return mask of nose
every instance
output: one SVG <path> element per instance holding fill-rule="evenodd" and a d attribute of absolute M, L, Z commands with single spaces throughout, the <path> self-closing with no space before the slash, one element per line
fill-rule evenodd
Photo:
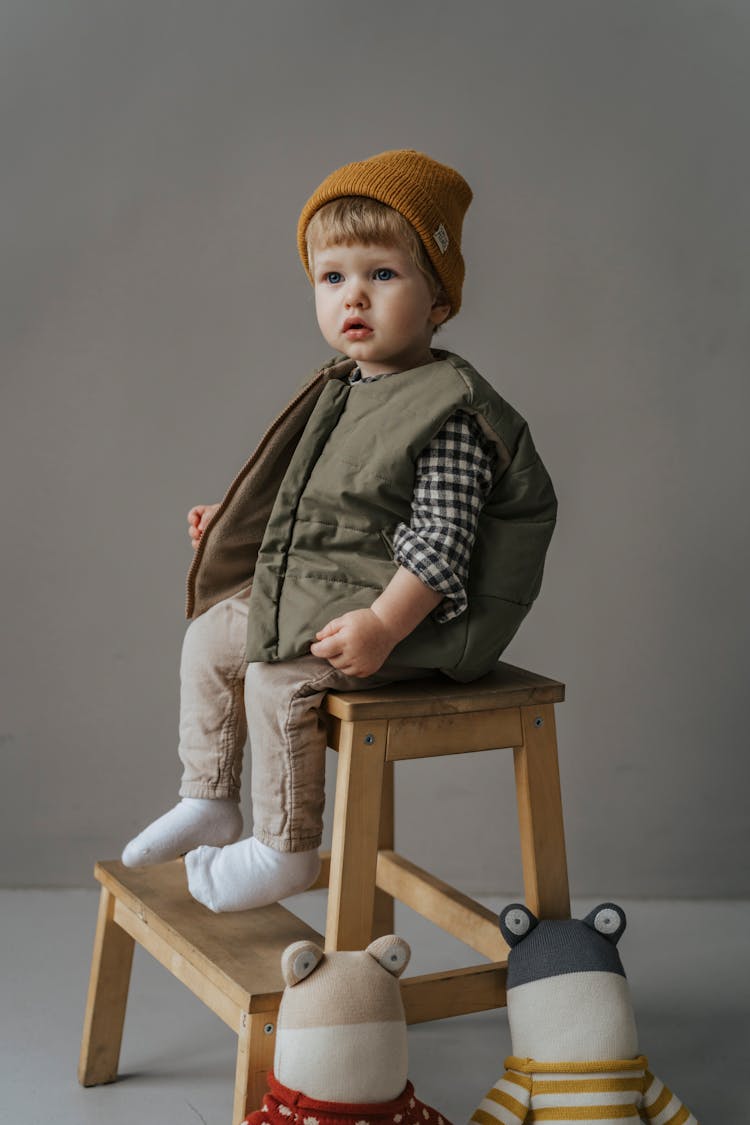
<path fill-rule="evenodd" d="M 346 308 L 358 308 L 365 307 L 368 303 L 367 298 L 366 289 L 362 282 L 358 278 L 354 277 L 348 281 L 345 297 Z"/>

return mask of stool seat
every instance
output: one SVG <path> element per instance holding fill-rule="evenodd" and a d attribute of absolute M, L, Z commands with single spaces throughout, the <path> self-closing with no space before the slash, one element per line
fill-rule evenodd
<path fill-rule="evenodd" d="M 324 704 L 329 744 L 338 754 L 331 853 L 325 853 L 317 886 L 329 888 L 325 939 L 280 905 L 216 916 L 189 896 L 182 861 L 132 870 L 115 861 L 96 864 L 95 875 L 102 887 L 79 1069 L 82 1085 L 110 1082 L 116 1077 L 134 944 L 140 943 L 230 1026 L 238 1036 L 233 1122 L 259 1106 L 274 1053 L 276 1014 L 282 991 L 280 953 L 292 941 L 310 939 L 330 950 L 363 948 L 375 937 L 394 931 L 394 900 L 401 901 L 484 956 L 484 963 L 404 978 L 400 983 L 408 1023 L 503 1007 L 508 953 L 495 914 L 395 851 L 394 802 L 395 762 L 459 753 L 512 749 L 526 903 L 538 917 L 569 917 L 569 899 L 553 706 L 564 699 L 563 684 L 502 662 L 486 678 L 464 685 L 440 676 L 391 684 L 375 690 L 327 694 Z"/>
<path fill-rule="evenodd" d="M 390 684 L 382 688 L 359 692 L 331 692 L 326 696 L 325 707 L 330 715 L 346 721 L 384 717 L 392 719 L 416 716 L 441 716 L 537 704 L 563 702 L 566 687 L 560 682 L 506 663 L 501 663 L 481 679 L 468 683 L 459 683 L 441 675 Z"/>

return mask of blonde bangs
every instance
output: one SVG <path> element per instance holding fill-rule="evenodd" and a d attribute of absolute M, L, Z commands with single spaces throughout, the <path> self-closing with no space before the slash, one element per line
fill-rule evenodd
<path fill-rule="evenodd" d="M 345 196 L 334 200 L 320 208 L 311 218 L 306 233 L 308 255 L 311 262 L 315 249 L 322 250 L 337 245 L 367 245 L 404 246 L 418 269 L 424 274 L 435 294 L 441 289 L 440 282 L 416 232 L 409 222 L 395 209 L 372 198 L 363 196 Z"/>

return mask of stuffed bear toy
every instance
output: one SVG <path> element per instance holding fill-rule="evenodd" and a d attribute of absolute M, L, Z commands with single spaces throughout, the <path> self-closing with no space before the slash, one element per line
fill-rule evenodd
<path fill-rule="evenodd" d="M 635 1021 L 626 977 L 616 946 L 626 927 L 626 916 L 620 906 L 604 902 L 582 920 L 539 920 L 524 905 L 512 904 L 500 914 L 500 929 L 510 949 L 507 976 L 507 1008 L 513 1054 L 505 1062 L 506 1071 L 486 1096 L 470 1120 L 478 1125 L 507 1125 L 553 1119 L 559 1125 L 575 1122 L 643 1121 L 659 1125 L 697 1125 L 696 1119 L 672 1092 L 649 1071 L 646 1057 L 639 1054 Z"/>
<path fill-rule="evenodd" d="M 393 934 L 374 940 L 364 951 L 326 953 L 309 940 L 292 944 L 282 955 L 281 969 L 286 985 L 279 1008 L 273 1072 L 268 1077 L 268 1089 L 261 1108 L 246 1117 L 247 1125 L 451 1125 L 440 1114 L 417 1099 L 407 1076 L 407 1029 L 398 979 L 411 957 L 408 944 Z"/>

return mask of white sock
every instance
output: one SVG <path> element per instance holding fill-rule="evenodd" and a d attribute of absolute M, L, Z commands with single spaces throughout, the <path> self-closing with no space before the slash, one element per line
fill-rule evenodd
<path fill-rule="evenodd" d="M 152 823 L 127 844 L 122 854 L 122 862 L 129 867 L 154 864 L 174 859 L 202 844 L 222 845 L 234 842 L 241 835 L 243 824 L 242 816 L 236 801 L 228 799 L 183 798 L 176 806 Z"/>
<path fill-rule="evenodd" d="M 189 889 L 193 897 L 216 913 L 242 910 L 268 905 L 305 890 L 315 881 L 320 869 L 320 859 L 317 848 L 300 852 L 282 852 L 267 846 L 254 837 L 249 837 L 227 847 L 199 847 L 184 856 Z"/>

